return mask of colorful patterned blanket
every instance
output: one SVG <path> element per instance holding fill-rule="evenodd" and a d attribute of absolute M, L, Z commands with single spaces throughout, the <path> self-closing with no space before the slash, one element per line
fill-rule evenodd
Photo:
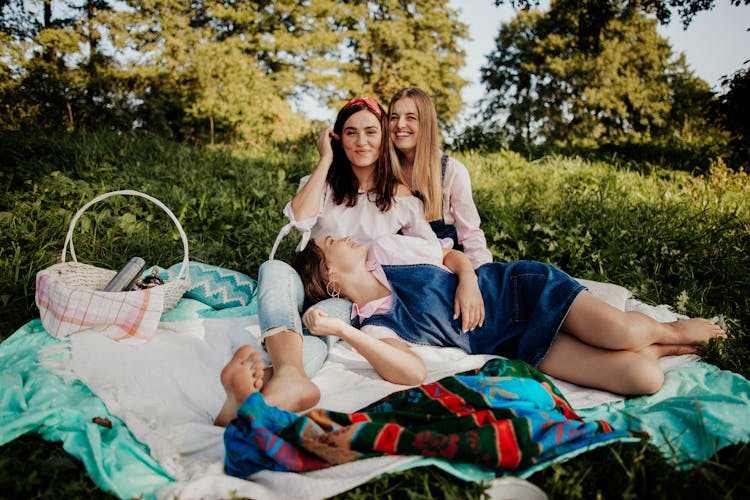
<path fill-rule="evenodd" d="M 493 359 L 479 369 L 443 378 L 435 382 L 392 394 L 358 412 L 344 413 L 316 409 L 301 416 L 267 405 L 260 393 L 254 393 L 245 401 L 224 434 L 226 473 L 243 479 L 260 470 L 291 471 L 299 472 L 316 470 L 376 455 L 417 455 L 478 464 L 500 473 L 513 471 L 517 472 L 576 450 L 582 451 L 613 440 L 636 439 L 647 434 L 615 430 L 603 420 L 584 422 L 573 410 L 563 396 L 542 373 L 520 361 Z"/>

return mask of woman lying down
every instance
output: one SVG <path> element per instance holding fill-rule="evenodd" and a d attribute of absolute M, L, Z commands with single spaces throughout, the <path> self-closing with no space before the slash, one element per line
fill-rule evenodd
<path fill-rule="evenodd" d="M 321 310 L 309 309 L 302 320 L 313 335 L 340 337 L 367 359 L 382 378 L 395 384 L 420 385 L 426 378 L 426 368 L 420 357 L 409 349 L 411 345 L 458 347 L 470 354 L 493 354 L 526 362 L 549 375 L 572 383 L 626 395 L 654 394 L 663 384 L 664 374 L 658 362 L 660 357 L 693 353 L 700 344 L 727 334 L 709 319 L 695 318 L 662 323 L 636 311 L 624 312 L 594 297 L 581 284 L 553 265 L 530 261 L 484 264 L 475 271 L 462 252 L 440 248 L 439 243 L 402 235 L 387 235 L 366 248 L 347 238 L 318 237 L 295 257 L 295 266 L 303 280 L 307 300 L 312 304 L 334 294 L 351 300 L 360 325 L 359 329 L 341 319 L 326 316 Z M 248 352 L 235 357 L 236 371 L 231 362 L 222 378 L 229 397 L 216 424 L 226 425 L 248 393 L 259 390 L 264 382 L 259 357 Z"/>
<path fill-rule="evenodd" d="M 309 310 L 303 320 L 312 334 L 339 336 L 362 354 L 384 379 L 397 384 L 417 385 L 425 381 L 426 369 L 420 358 L 408 349 L 412 344 L 458 347 L 470 354 L 492 354 L 525 361 L 548 375 L 577 384 L 627 395 L 652 394 L 662 386 L 665 377 L 657 359 L 663 356 L 693 353 L 698 345 L 714 338 L 727 336 L 723 330 L 708 319 L 697 318 L 661 323 L 639 312 L 624 312 L 594 297 L 582 285 L 558 268 L 541 262 L 524 261 L 484 264 L 475 272 L 467 258 L 459 251 L 443 249 L 422 239 L 399 235 L 390 235 L 374 242 L 369 248 L 358 245 L 348 238 L 319 237 L 294 259 L 303 279 L 308 300 L 313 304 L 331 292 L 351 300 L 361 326 L 359 330 L 339 319 L 327 317 L 321 311 Z"/>

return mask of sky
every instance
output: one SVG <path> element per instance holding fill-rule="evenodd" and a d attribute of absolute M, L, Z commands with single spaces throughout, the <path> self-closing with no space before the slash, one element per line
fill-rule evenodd
<path fill-rule="evenodd" d="M 684 53 L 689 66 L 695 75 L 706 81 L 714 91 L 721 91 L 720 82 L 722 77 L 745 67 L 745 63 L 750 57 L 750 6 L 744 5 L 737 7 L 731 5 L 729 0 L 716 0 L 714 9 L 697 14 L 687 30 L 683 30 L 682 23 L 676 13 L 668 26 L 658 26 L 659 33 L 669 40 L 674 53 Z M 460 119 L 463 123 L 474 110 L 474 105 L 483 96 L 483 88 L 480 82 L 480 69 L 494 45 L 494 39 L 502 22 L 512 19 L 515 14 L 510 6 L 495 7 L 493 0 L 450 0 L 449 5 L 459 13 L 459 19 L 469 26 L 469 39 L 461 44 L 466 53 L 466 63 L 460 73 L 469 83 L 461 93 L 466 105 Z M 300 102 L 299 106 L 309 118 L 331 121 L 335 118 L 335 110 L 321 109 L 313 102 Z"/>
<path fill-rule="evenodd" d="M 659 33 L 670 41 L 674 53 L 684 53 L 689 66 L 695 75 L 705 80 L 714 91 L 721 91 L 720 83 L 722 76 L 733 73 L 744 67 L 744 62 L 750 58 L 750 6 L 744 5 L 737 7 L 731 5 L 729 0 L 716 0 L 713 10 L 699 13 L 693 19 L 688 29 L 684 31 L 678 15 L 673 15 L 670 25 L 658 27 Z M 462 93 L 466 106 L 463 116 L 467 116 L 473 109 L 473 105 L 483 94 L 483 88 L 480 83 L 480 69 L 494 45 L 494 39 L 502 22 L 512 19 L 515 14 L 510 6 L 495 7 L 493 0 L 451 0 L 449 5 L 459 12 L 459 19 L 469 26 L 469 35 L 472 40 L 464 42 L 462 46 L 466 53 L 466 65 L 460 73 L 469 83 Z"/>

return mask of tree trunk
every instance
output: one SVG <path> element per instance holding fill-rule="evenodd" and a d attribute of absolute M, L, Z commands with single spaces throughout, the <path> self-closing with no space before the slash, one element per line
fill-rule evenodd
<path fill-rule="evenodd" d="M 74 123 L 73 116 L 72 107 L 69 101 L 66 101 L 66 106 L 68 117 L 68 123 L 67 130 L 69 133 L 74 131 Z"/>

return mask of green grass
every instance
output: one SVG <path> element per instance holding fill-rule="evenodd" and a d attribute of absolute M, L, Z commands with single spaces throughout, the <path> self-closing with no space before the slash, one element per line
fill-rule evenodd
<path fill-rule="evenodd" d="M 674 305 L 678 312 L 694 316 L 727 315 L 731 338 L 705 350 L 706 360 L 748 377 L 750 317 L 750 182 L 745 174 L 731 172 L 718 163 L 706 177 L 645 167 L 637 169 L 574 158 L 548 157 L 531 162 L 511 152 L 491 153 L 469 152 L 455 155 L 469 167 L 484 229 L 496 260 L 532 259 L 554 263 L 577 277 L 620 283 L 646 303 Z M 243 152 L 222 148 L 200 150 L 154 138 L 105 134 L 37 136 L 0 133 L 0 228 L 0 340 L 39 314 L 34 303 L 34 275 L 58 259 L 70 219 L 79 207 L 100 193 L 117 189 L 136 189 L 157 197 L 175 212 L 189 237 L 191 259 L 239 270 L 253 276 L 268 254 L 278 229 L 285 223 L 280 210 L 296 190 L 298 179 L 316 163 L 313 141 Z M 706 462 L 688 470 L 676 470 L 650 445 L 638 443 L 608 446 L 549 467 L 528 478 L 555 498 L 683 498 L 695 493 L 702 498 L 748 498 L 750 455 L 747 444 L 728 447 Z M 165 214 L 144 199 L 112 198 L 92 207 L 81 219 L 73 238 L 79 260 L 116 269 L 136 254 L 165 267 L 182 260 L 182 246 L 176 230 Z M 81 465 L 55 445 L 29 435 L 4 445 L 0 451 L 0 498 L 108 497 L 94 486 Z M 339 497 L 343 498 L 480 498 L 483 488 L 430 468 L 387 475 Z M 278 254 L 281 259 L 290 257 L 297 239 L 287 236 Z"/>

